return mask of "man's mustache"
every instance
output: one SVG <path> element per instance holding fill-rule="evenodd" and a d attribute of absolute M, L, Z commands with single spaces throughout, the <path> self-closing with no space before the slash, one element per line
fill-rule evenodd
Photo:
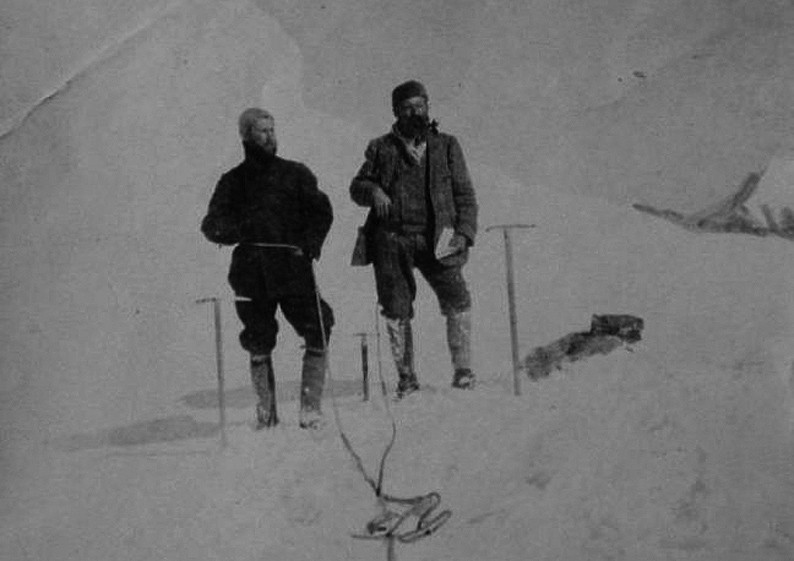
<path fill-rule="evenodd" d="M 437 132 L 438 128 L 438 123 L 435 119 L 431 121 L 427 116 L 412 116 L 406 118 L 404 122 L 405 124 L 405 129 L 409 132 L 416 134 L 426 134 L 428 131 Z"/>
<path fill-rule="evenodd" d="M 273 142 L 261 143 L 249 140 L 245 142 L 249 150 L 256 154 L 260 156 L 274 156 L 277 152 L 277 142 Z"/>
<path fill-rule="evenodd" d="M 426 128 L 429 122 L 429 118 L 425 116 L 419 115 L 415 115 L 406 118 L 406 124 L 414 128 L 419 129 Z"/>

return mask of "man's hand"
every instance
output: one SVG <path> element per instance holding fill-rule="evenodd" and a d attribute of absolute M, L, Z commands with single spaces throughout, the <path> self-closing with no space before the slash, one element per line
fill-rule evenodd
<path fill-rule="evenodd" d="M 300 257 L 304 257 L 310 260 L 319 260 L 320 254 L 320 249 L 316 247 L 307 245 L 299 249 L 294 250 L 294 255 Z"/>
<path fill-rule="evenodd" d="M 455 253 L 465 250 L 468 245 L 468 241 L 466 237 L 460 234 L 455 234 L 450 241 L 450 247 L 453 248 Z"/>
<path fill-rule="evenodd" d="M 376 187 L 373 193 L 373 207 L 376 211 L 376 215 L 380 218 L 386 218 L 389 214 L 391 206 L 391 200 L 380 187 Z"/>

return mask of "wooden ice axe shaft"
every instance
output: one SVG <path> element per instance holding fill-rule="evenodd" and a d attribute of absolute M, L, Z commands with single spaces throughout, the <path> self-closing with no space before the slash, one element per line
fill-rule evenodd
<path fill-rule="evenodd" d="M 221 308 L 221 300 L 217 297 L 207 297 L 196 300 L 196 304 L 213 303 L 215 335 L 216 355 L 216 364 L 218 388 L 219 421 L 220 427 L 221 444 L 224 449 L 227 443 L 225 428 L 226 424 L 225 417 L 224 380 L 222 333 Z"/>
<path fill-rule="evenodd" d="M 516 229 L 528 229 L 536 226 L 533 224 L 502 224 L 500 225 L 494 225 L 486 228 L 486 232 L 496 229 L 501 230 L 504 238 L 507 286 L 511 344 L 513 370 L 514 392 L 515 395 L 521 395 L 517 325 L 517 319 L 515 305 L 514 269 L 513 264 L 511 230 Z"/>
<path fill-rule="evenodd" d="M 368 333 L 364 332 L 360 332 L 353 335 L 360 338 L 361 350 L 362 372 L 363 401 L 367 401 L 369 398 L 369 383 L 368 360 L 368 345 L 367 341 Z"/>

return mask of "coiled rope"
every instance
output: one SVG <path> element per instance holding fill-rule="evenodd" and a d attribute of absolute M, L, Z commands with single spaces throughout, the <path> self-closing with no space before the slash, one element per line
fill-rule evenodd
<path fill-rule="evenodd" d="M 397 431 L 396 422 L 387 397 L 386 384 L 381 367 L 379 351 L 378 373 L 386 410 L 391 424 L 391 435 L 380 459 L 377 480 L 369 475 L 360 456 L 355 450 L 342 425 L 340 411 L 333 391 L 330 392 L 335 421 L 342 442 L 353 459 L 358 470 L 374 493 L 382 512 L 366 524 L 366 534 L 353 534 L 354 538 L 362 539 L 383 540 L 388 541 L 389 561 L 394 557 L 394 540 L 404 543 L 412 543 L 435 532 L 451 517 L 451 510 L 444 510 L 433 516 L 441 501 L 439 493 L 434 491 L 427 494 L 408 498 L 396 497 L 383 492 L 383 483 L 386 461 L 395 443 Z M 324 352 L 327 352 L 327 342 L 322 312 L 320 295 L 312 260 L 312 273 L 314 281 L 316 303 Z M 411 517 L 415 517 L 417 521 L 415 528 L 401 531 L 401 527 Z M 325 361 L 329 381 L 333 387 L 333 378 L 329 362 Z M 401 513 L 388 505 L 398 505 L 404 509 Z M 380 345 L 379 330 L 378 326 L 378 345 Z"/>
<path fill-rule="evenodd" d="M 352 458 L 357 469 L 368 485 L 372 488 L 382 513 L 370 520 L 365 526 L 366 534 L 351 534 L 356 539 L 383 540 L 387 542 L 388 561 L 395 560 L 395 541 L 402 543 L 412 543 L 437 531 L 451 516 L 452 512 L 448 508 L 435 515 L 441 500 L 439 493 L 434 491 L 427 494 L 408 498 L 397 497 L 383 493 L 383 484 L 386 460 L 392 449 L 396 440 L 397 431 L 396 422 L 387 397 L 386 384 L 380 363 L 380 333 L 379 322 L 376 326 L 378 335 L 378 373 L 385 405 L 391 426 L 391 435 L 380 459 L 377 480 L 369 475 L 360 456 L 354 448 L 342 424 L 340 411 L 333 389 L 333 377 L 328 356 L 328 343 L 314 261 L 309 258 L 314 288 L 315 300 L 320 328 L 327 375 L 331 386 L 331 402 L 336 426 L 344 446 Z M 299 247 L 288 244 L 253 243 L 248 245 L 266 248 L 283 248 L 303 253 Z M 399 530 L 411 518 L 416 518 L 416 525 L 406 530 Z M 394 510 L 398 506 L 402 511 Z"/>

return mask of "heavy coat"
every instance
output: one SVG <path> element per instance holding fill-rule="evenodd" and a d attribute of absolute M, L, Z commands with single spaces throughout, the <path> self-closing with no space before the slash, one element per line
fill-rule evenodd
<path fill-rule="evenodd" d="M 428 132 L 426 152 L 430 199 L 432 208 L 433 244 L 437 241 L 444 227 L 451 227 L 466 238 L 469 246 L 474 245 L 477 229 L 477 204 L 475 194 L 461 147 L 453 135 L 432 131 Z M 382 229 L 400 232 L 405 194 L 399 187 L 399 182 L 395 181 L 395 174 L 398 168 L 398 158 L 410 158 L 403 143 L 394 133 L 390 132 L 370 142 L 365 151 L 365 161 L 352 181 L 350 187 L 350 194 L 353 201 L 361 206 L 371 207 L 374 201 L 373 196 L 376 187 L 380 187 L 392 201 L 390 216 L 385 220 L 377 219 L 373 210 L 368 214 L 366 230 L 371 234 L 374 229 Z"/>
<path fill-rule="evenodd" d="M 277 157 L 260 158 L 246 145 L 246 158 L 241 164 L 222 175 L 211 198 L 208 211 L 201 224 L 201 231 L 209 241 L 224 245 L 237 245 L 233 252 L 228 280 L 237 295 L 254 299 L 271 299 L 286 295 L 304 294 L 314 288 L 310 259 L 319 257 L 321 248 L 333 220 L 332 209 L 328 197 L 318 189 L 316 178 L 305 165 Z M 299 256 L 289 249 L 271 249 L 250 245 L 256 243 L 287 244 L 301 248 L 305 256 Z"/>

